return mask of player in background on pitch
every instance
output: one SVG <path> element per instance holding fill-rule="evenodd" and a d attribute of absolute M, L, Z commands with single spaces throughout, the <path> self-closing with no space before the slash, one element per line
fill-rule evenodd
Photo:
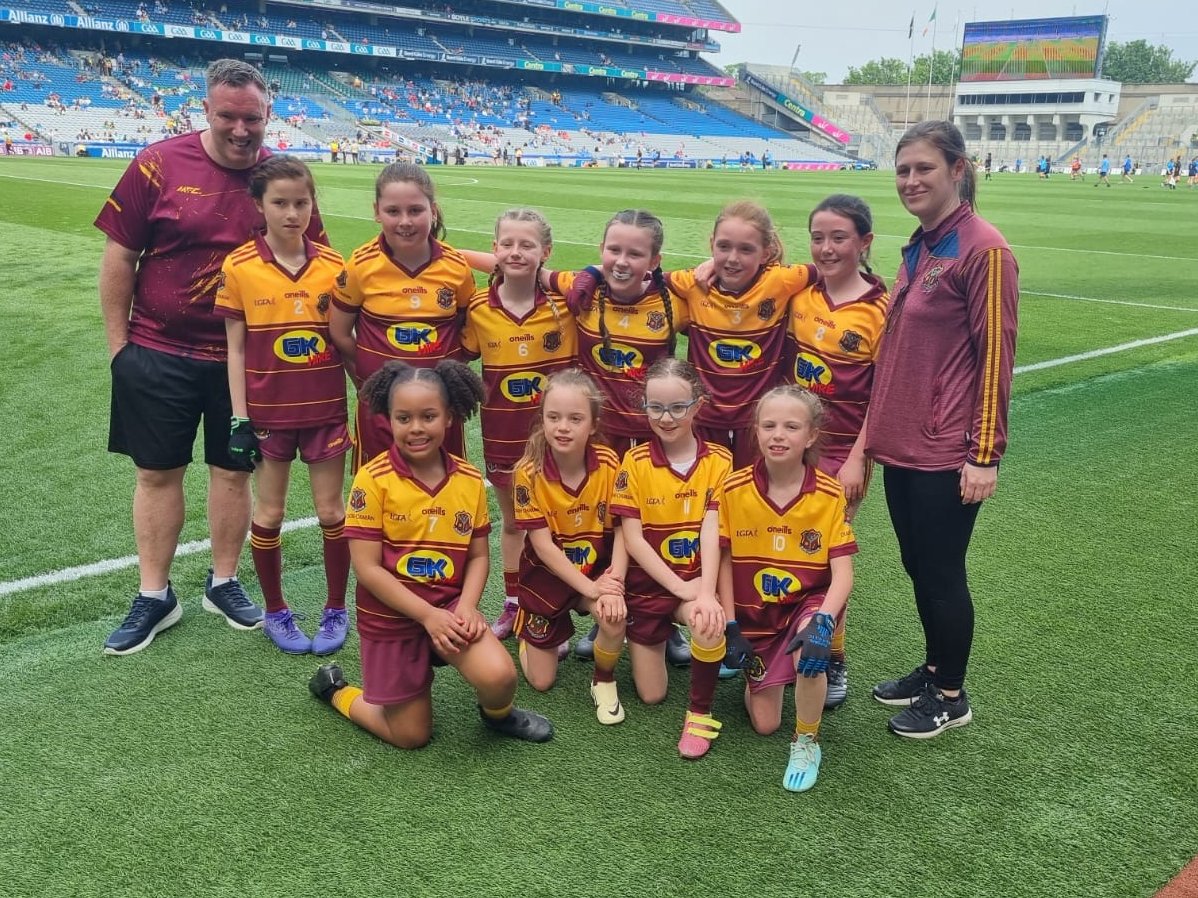
<path fill-rule="evenodd" d="M 487 493 L 481 472 L 443 448 L 449 429 L 475 412 L 484 392 L 480 377 L 459 361 L 443 360 L 433 368 L 416 368 L 401 362 L 389 361 L 362 384 L 361 395 L 373 414 L 386 414 L 391 425 L 393 445 L 357 471 L 347 506 L 346 534 L 358 583 L 356 595 L 363 687 L 349 686 L 338 664 L 323 664 L 308 682 L 311 693 L 365 730 L 400 748 L 422 748 L 433 733 L 431 690 L 435 666 L 454 666 L 476 692 L 481 720 L 487 728 L 508 736 L 534 742 L 545 742 L 553 736 L 553 725 L 543 716 L 513 706 L 518 677 L 510 656 L 492 633 L 479 607 L 489 568 Z"/>
<path fill-rule="evenodd" d="M 225 258 L 214 311 L 225 319 L 228 348 L 228 380 L 233 412 L 229 454 L 257 465 L 255 499 L 250 532 L 251 555 L 266 604 L 262 630 L 276 647 L 288 654 L 333 653 L 345 643 L 348 627 L 345 601 L 350 561 L 344 536 L 344 459 L 351 446 L 347 425 L 345 377 L 340 357 L 329 339 L 328 316 L 334 282 L 345 264 L 340 254 L 305 237 L 315 203 L 315 184 L 307 165 L 292 156 L 272 155 L 257 165 L 250 175 L 249 192 L 265 221 L 265 229 Z M 310 638 L 299 628 L 283 594 L 281 533 L 291 466 L 297 453 L 308 467 L 313 500 L 322 535 L 327 598 L 315 638 Z"/>

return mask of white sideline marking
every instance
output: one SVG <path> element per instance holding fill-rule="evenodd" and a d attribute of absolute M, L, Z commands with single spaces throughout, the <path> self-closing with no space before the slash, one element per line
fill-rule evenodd
<path fill-rule="evenodd" d="M 1015 367 L 1014 373 L 1019 374 L 1042 370 L 1076 362 L 1088 360 L 1125 351 L 1198 335 L 1198 327 L 1155 337 L 1141 339 L 1105 348 L 1093 350 L 1073 355 Z"/>
<path fill-rule="evenodd" d="M 0 597 L 37 588 L 75 581 L 83 578 L 105 574 L 136 566 L 137 555 L 130 555 L 0 583 Z M 1013 373 L 1023 374 L 1096 358 L 1121 352 L 1198 335 L 1198 327 L 1160 336 L 1132 341 L 1114 346 L 1016 367 Z M 175 557 L 200 553 L 210 548 L 210 541 L 206 539 L 181 544 L 176 550 Z M 286 532 L 315 526 L 318 522 L 314 516 L 284 523 L 282 530 Z"/>
<path fill-rule="evenodd" d="M 1198 313 L 1198 308 L 1180 307 L 1122 300 L 1105 299 L 1073 295 L 1050 293 L 1021 289 L 1021 295 L 1037 296 L 1050 298 L 1128 306 L 1164 310 Z"/>

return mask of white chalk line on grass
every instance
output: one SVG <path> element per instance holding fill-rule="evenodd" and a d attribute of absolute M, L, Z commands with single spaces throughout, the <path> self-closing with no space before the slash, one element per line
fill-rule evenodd
<path fill-rule="evenodd" d="M 1094 254 L 1107 256 L 1182 262 L 1198 262 L 1198 257 L 1183 257 L 1092 249 L 1084 249 L 1048 246 L 1040 244 L 1009 244 L 1014 249 L 1088 255 Z M 53 178 L 40 178 L 16 175 L 0 172 L 0 178 L 111 191 L 110 186 L 69 181 Z M 541 209 L 607 216 L 611 210 L 597 210 L 541 205 Z M 455 201 L 507 208 L 511 204 L 504 201 L 491 201 L 474 198 L 455 197 Z M 323 218 L 342 218 L 351 220 L 374 221 L 372 217 L 339 214 L 330 212 L 322 212 Z M 453 227 L 453 231 L 492 237 L 494 232 Z M 558 239 L 555 243 L 584 246 L 597 246 L 598 241 L 573 241 Z M 713 220 L 670 216 L 672 221 L 708 224 Z M 894 235 L 878 233 L 874 237 L 906 242 L 910 235 Z M 691 258 L 702 258 L 705 254 L 668 252 L 661 255 Z M 459 183 L 446 182 L 446 186 L 472 186 Z M 330 189 L 343 190 L 355 189 L 329 185 Z"/>
<path fill-rule="evenodd" d="M 88 577 L 106 574 L 136 566 L 138 560 L 136 555 L 130 555 L 0 583 L 0 597 L 38 588 L 76 581 Z M 1198 335 L 1198 328 L 1191 328 L 1186 330 L 1150 338 L 1141 339 L 1109 347 L 1016 367 L 1013 373 L 1023 374 L 1096 358 Z M 207 551 L 210 547 L 210 540 L 204 539 L 181 544 L 176 550 L 175 558 Z M 286 532 L 317 526 L 318 520 L 314 517 L 308 517 L 284 523 L 282 530 Z"/>
<path fill-rule="evenodd" d="M 1123 300 L 1106 299 L 1029 290 L 1020 288 L 1021 295 L 1036 296 L 1058 299 L 1136 307 L 1163 310 L 1198 313 L 1198 308 L 1172 306 Z"/>

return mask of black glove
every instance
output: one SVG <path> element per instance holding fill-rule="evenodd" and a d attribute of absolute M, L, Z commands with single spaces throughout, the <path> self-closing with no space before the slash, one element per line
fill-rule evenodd
<path fill-rule="evenodd" d="M 797 669 L 804 677 L 813 677 L 827 670 L 831 654 L 830 646 L 835 626 L 835 620 L 831 615 L 818 611 L 787 645 L 786 652 L 792 653 L 799 649 Z"/>
<path fill-rule="evenodd" d="M 230 436 L 228 446 L 229 453 L 233 460 L 241 462 L 245 470 L 253 471 L 256 462 L 260 461 L 262 457 L 259 446 L 259 440 L 249 419 L 233 416 L 230 423 Z"/>
<path fill-rule="evenodd" d="M 748 639 L 742 634 L 737 621 L 728 621 L 725 628 L 726 652 L 723 664 L 730 669 L 747 669 L 752 663 L 755 653 Z"/>

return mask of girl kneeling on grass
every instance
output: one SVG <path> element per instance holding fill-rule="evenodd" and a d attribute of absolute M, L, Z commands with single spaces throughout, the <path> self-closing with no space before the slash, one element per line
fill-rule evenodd
<path fill-rule="evenodd" d="M 394 445 L 358 470 L 348 502 L 346 532 L 357 581 L 357 622 L 361 645 L 363 689 L 348 685 L 336 663 L 322 666 L 309 681 L 312 693 L 379 738 L 404 749 L 422 747 L 431 738 L 433 666 L 454 665 L 476 692 L 483 724 L 505 735 L 541 743 L 553 737 L 553 727 L 545 717 L 512 706 L 518 680 L 514 664 L 477 607 L 488 575 L 490 526 L 483 477 L 477 469 L 442 449 L 448 430 L 473 414 L 484 393 L 480 378 L 460 362 L 445 360 L 430 369 L 389 361 L 363 384 L 361 395 L 372 413 L 389 418 Z"/>
<path fill-rule="evenodd" d="M 794 682 L 796 722 L 783 784 L 789 791 L 806 791 L 816 783 L 821 757 L 818 733 L 825 699 L 827 667 L 836 619 L 843 613 L 853 582 L 852 556 L 858 549 L 845 515 L 846 503 L 840 482 L 816 468 L 814 462 L 824 412 L 817 396 L 797 386 L 780 386 L 765 394 L 756 407 L 756 431 L 761 460 L 728 476 L 717 495 L 721 552 L 718 591 L 726 606 L 731 597 L 738 630 L 749 641 L 755 656 L 746 671 L 745 704 L 755 731 L 766 736 L 780 727 L 785 686 Z M 797 660 L 787 656 L 797 651 Z"/>

